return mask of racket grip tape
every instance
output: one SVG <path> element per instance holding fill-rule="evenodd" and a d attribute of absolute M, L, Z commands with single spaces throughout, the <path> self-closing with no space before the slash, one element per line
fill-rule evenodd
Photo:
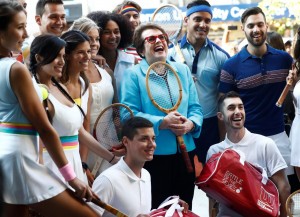
<path fill-rule="evenodd" d="M 92 201 L 94 204 L 102 208 L 118 217 L 129 217 L 115 208 L 105 203 L 99 199 L 95 198 L 93 198 Z"/>
<path fill-rule="evenodd" d="M 290 89 L 292 84 L 288 82 L 285 87 L 276 103 L 277 108 L 278 107 L 281 107 Z"/>
<path fill-rule="evenodd" d="M 184 141 L 182 137 L 181 136 L 177 136 L 177 142 L 178 142 L 181 153 L 186 166 L 188 173 L 190 173 L 194 172 L 194 168 L 193 167 L 189 156 L 187 151 L 186 146 L 184 143 Z"/>

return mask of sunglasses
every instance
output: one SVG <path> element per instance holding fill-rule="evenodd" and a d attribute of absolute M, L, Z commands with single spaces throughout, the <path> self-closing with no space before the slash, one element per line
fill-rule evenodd
<path fill-rule="evenodd" d="M 161 41 L 165 41 L 167 40 L 167 36 L 165 34 L 161 34 L 159 35 L 155 35 L 157 36 L 152 35 L 152 36 L 145 37 L 144 41 L 146 41 L 151 44 L 154 44 L 156 42 L 157 38 Z"/>

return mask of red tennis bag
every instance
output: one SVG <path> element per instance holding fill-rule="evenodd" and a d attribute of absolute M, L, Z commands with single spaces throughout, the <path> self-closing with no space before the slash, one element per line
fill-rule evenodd
<path fill-rule="evenodd" d="M 212 156 L 205 165 L 199 177 L 197 177 L 195 184 L 210 196 L 231 209 L 244 216 L 255 217 L 278 217 L 280 207 L 279 200 L 279 194 L 277 188 L 274 183 L 270 180 L 268 178 L 265 170 L 251 164 L 246 161 L 243 153 L 231 149 L 227 149 L 222 152 L 212 155 Z"/>
<path fill-rule="evenodd" d="M 190 211 L 187 212 L 189 213 L 183 213 L 183 207 L 182 207 L 178 204 L 179 202 L 179 197 L 177 196 L 173 196 L 169 197 L 163 202 L 161 204 L 158 208 L 159 209 L 152 210 L 150 214 L 151 217 L 201 217 L 197 215 Z"/>

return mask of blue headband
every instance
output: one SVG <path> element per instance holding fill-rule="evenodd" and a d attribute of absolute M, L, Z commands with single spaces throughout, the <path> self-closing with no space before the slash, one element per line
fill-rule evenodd
<path fill-rule="evenodd" d="M 213 13 L 212 12 L 211 7 L 210 7 L 206 5 L 196 5 L 198 6 L 194 6 L 188 9 L 187 8 L 186 15 L 186 16 L 190 16 L 192 14 L 196 12 L 208 12 L 211 16 L 212 17 L 213 17 Z"/>

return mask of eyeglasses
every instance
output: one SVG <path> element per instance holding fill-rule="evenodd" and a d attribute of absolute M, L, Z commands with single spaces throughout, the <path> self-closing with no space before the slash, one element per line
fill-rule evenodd
<path fill-rule="evenodd" d="M 156 42 L 157 38 L 161 41 L 165 41 L 167 40 L 167 36 L 165 34 L 161 34 L 159 35 L 155 35 L 157 36 L 152 35 L 152 36 L 145 37 L 144 41 L 146 41 L 151 44 L 154 44 Z"/>

